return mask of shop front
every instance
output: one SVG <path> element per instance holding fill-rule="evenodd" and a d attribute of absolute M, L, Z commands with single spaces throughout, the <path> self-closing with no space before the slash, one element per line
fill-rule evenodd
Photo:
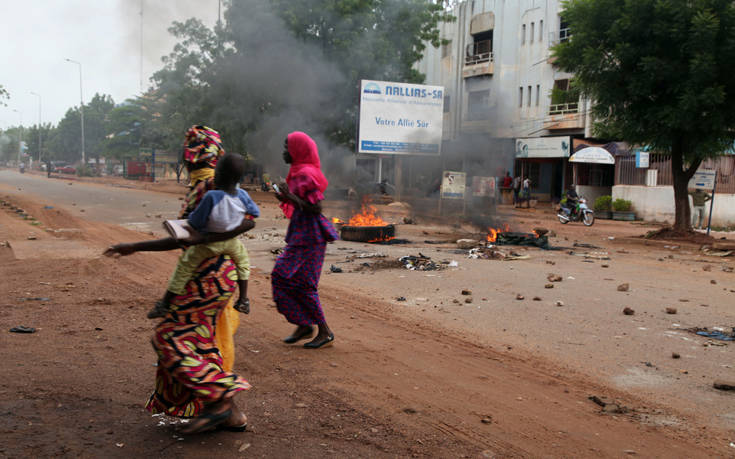
<path fill-rule="evenodd" d="M 557 136 L 555 137 L 520 138 L 516 139 L 514 176 L 519 176 L 523 178 L 529 178 L 531 182 L 531 194 L 534 200 L 558 202 L 563 195 L 565 184 L 569 182 L 567 165 L 571 147 L 571 138 L 567 136 Z"/>

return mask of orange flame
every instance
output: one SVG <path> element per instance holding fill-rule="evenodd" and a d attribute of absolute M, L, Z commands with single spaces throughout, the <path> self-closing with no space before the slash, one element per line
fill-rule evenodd
<path fill-rule="evenodd" d="M 376 210 L 375 207 L 370 204 L 366 199 L 361 206 L 361 212 L 351 217 L 348 224 L 351 226 L 385 226 L 389 224 L 381 218 L 375 215 Z"/>
<path fill-rule="evenodd" d="M 342 224 L 345 222 L 340 219 L 336 217 L 333 217 L 332 219 L 332 223 L 335 224 Z"/>
<path fill-rule="evenodd" d="M 488 242 L 495 243 L 499 234 L 505 232 L 509 232 L 510 228 L 508 224 L 504 224 L 503 228 L 488 228 L 488 232 L 487 239 Z"/>

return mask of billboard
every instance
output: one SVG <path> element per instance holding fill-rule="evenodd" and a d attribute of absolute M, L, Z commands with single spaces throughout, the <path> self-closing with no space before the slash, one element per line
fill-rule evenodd
<path fill-rule="evenodd" d="M 408 154 L 439 155 L 441 150 L 444 94 L 443 87 L 403 83 L 361 80 L 358 144 L 358 152 L 372 154 Z"/>

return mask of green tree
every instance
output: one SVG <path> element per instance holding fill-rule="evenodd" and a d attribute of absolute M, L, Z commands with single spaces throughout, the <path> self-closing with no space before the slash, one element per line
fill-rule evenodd
<path fill-rule="evenodd" d="M 48 146 L 47 144 L 52 135 L 54 128 L 51 123 L 45 123 L 47 124 L 33 125 L 25 130 L 24 135 L 28 144 L 28 152 L 35 161 L 49 159 L 48 152 Z M 39 149 L 39 140 L 41 144 Z M 40 138 L 39 135 L 39 129 L 40 131 Z"/>
<path fill-rule="evenodd" d="M 576 82 L 584 94 L 594 102 L 593 110 L 598 130 L 629 142 L 650 145 L 657 151 L 666 152 L 671 156 L 675 202 L 675 230 L 683 232 L 692 229 L 687 192 L 688 182 L 704 159 L 721 153 L 735 141 L 735 91 L 731 82 L 735 71 L 735 4 L 730 0 L 568 0 L 562 17 L 570 24 L 572 39 L 555 46 L 556 64 L 562 69 L 575 74 Z"/>

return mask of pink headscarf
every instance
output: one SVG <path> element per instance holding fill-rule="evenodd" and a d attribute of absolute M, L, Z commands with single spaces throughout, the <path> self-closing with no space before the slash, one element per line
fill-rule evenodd
<path fill-rule="evenodd" d="M 328 185 L 328 181 L 322 172 L 316 143 L 306 134 L 299 131 L 290 133 L 287 137 L 288 150 L 292 160 L 286 182 L 293 193 L 295 186 L 294 178 L 298 176 L 305 176 L 312 180 L 317 186 L 316 190 L 323 194 Z M 291 218 L 294 208 L 293 204 L 284 202 L 280 206 L 287 218 Z"/>

